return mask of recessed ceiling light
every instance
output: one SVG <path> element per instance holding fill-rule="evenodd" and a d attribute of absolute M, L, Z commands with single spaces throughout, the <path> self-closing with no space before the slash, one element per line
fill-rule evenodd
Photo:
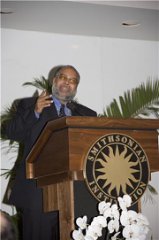
<path fill-rule="evenodd" d="M 0 12 L 2 14 L 12 14 L 13 12 L 14 11 L 10 8 L 2 8 Z"/>
<path fill-rule="evenodd" d="M 77 49 L 79 48 L 79 45 L 77 44 L 72 44 L 72 48 Z"/>
<path fill-rule="evenodd" d="M 127 27 L 136 27 L 140 26 L 140 23 L 135 21 L 129 20 L 125 21 L 123 21 L 122 24 L 122 26 Z"/>

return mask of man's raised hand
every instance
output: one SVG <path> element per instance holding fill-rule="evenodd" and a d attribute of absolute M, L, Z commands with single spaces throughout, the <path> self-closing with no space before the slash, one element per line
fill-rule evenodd
<path fill-rule="evenodd" d="M 53 102 L 52 97 L 52 95 L 46 94 L 48 93 L 44 90 L 39 96 L 36 103 L 35 108 L 35 112 L 39 113 L 40 114 L 43 110 L 46 106 L 47 107 L 51 106 L 52 102 Z"/>

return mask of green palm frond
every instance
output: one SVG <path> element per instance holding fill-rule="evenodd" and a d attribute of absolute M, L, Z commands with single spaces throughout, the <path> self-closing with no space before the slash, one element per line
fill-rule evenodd
<path fill-rule="evenodd" d="M 15 176 L 16 170 L 20 163 L 22 159 L 24 148 L 24 144 L 22 143 L 14 142 L 7 144 L 9 142 L 4 141 L 3 143 L 4 145 L 2 149 L 4 151 L 6 148 L 5 154 L 12 153 L 11 157 L 7 160 L 13 160 L 14 162 L 14 164 L 12 168 L 10 169 L 1 169 L 2 172 L 4 172 L 0 174 L 0 176 L 5 176 L 5 178 L 11 177 L 10 178 L 10 180 L 15 179 Z"/>
<path fill-rule="evenodd" d="M 41 90 L 46 90 L 49 94 L 52 92 L 51 88 L 52 88 L 50 83 L 49 82 L 46 78 L 42 76 L 40 79 L 36 78 L 35 78 L 33 82 L 27 82 L 22 85 L 25 86 L 29 86 L 27 85 L 32 86 L 33 86 Z"/>
<path fill-rule="evenodd" d="M 152 185 L 148 184 L 147 187 L 149 191 L 156 195 L 158 194 L 158 193 L 154 187 Z"/>
<path fill-rule="evenodd" d="M 125 92 L 124 95 L 119 97 L 119 103 L 114 99 L 113 98 L 113 102 L 109 103 L 111 104 L 105 108 L 103 112 L 104 113 L 99 116 L 103 116 L 113 118 L 143 118 L 147 116 L 152 116 L 155 118 L 159 118 L 159 79 L 154 80 L 148 79 L 147 83 L 145 84 L 143 83 L 138 87 L 129 91 Z M 144 195 L 144 202 L 150 201 L 149 202 L 153 203 L 153 195 L 158 194 L 154 187 L 152 185 L 148 184 L 147 189 Z"/>
<path fill-rule="evenodd" d="M 159 116 L 159 80 L 157 79 L 153 81 L 149 79 L 146 84 L 143 83 L 138 87 L 129 91 L 125 92 L 124 95 L 119 97 L 119 103 L 114 99 L 112 103 L 110 103 L 109 107 L 108 105 L 101 116 L 104 116 L 114 118 L 128 118 L 141 117 L 141 115 L 146 116 L 153 114 L 158 118 Z"/>
<path fill-rule="evenodd" d="M 7 108 L 2 112 L 1 117 L 1 123 L 4 123 L 2 122 L 7 121 L 13 118 L 16 112 L 17 107 L 18 103 L 16 100 L 12 105 L 12 106 L 5 107 Z"/>
<path fill-rule="evenodd" d="M 18 100 L 15 100 L 11 106 L 6 107 L 6 109 L 2 112 L 1 117 L 0 133 L 0 137 L 2 141 L 5 140 L 7 140 L 8 139 L 5 133 L 5 127 L 8 121 L 12 119 L 13 119 L 14 115 L 15 116 L 18 104 L 19 104 L 20 99 L 16 99 Z M 14 141 L 10 141 L 11 144 Z"/>

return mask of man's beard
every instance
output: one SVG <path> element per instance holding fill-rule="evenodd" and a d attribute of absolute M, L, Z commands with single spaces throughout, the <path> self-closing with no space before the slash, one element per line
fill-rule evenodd
<path fill-rule="evenodd" d="M 69 94 L 65 96 L 61 96 L 59 91 L 57 87 L 56 87 L 54 83 L 52 86 L 52 95 L 56 97 L 58 99 L 65 102 L 69 102 L 70 101 L 74 99 L 72 98 L 74 98 L 76 94 L 76 90 L 72 92 L 68 93 Z"/>

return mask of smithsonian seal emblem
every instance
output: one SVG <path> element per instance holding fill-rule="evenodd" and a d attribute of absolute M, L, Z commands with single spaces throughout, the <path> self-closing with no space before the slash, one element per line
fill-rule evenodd
<path fill-rule="evenodd" d="M 84 173 L 84 177 L 86 181 L 88 187 L 93 196 L 99 201 L 103 201 L 103 200 L 112 202 L 116 201 L 117 197 L 126 194 L 130 195 L 132 199 L 132 205 L 138 201 L 141 197 L 145 191 L 149 180 L 150 172 L 148 160 L 146 155 L 140 144 L 130 137 L 126 135 L 115 133 L 103 136 L 100 138 L 93 144 L 88 153 L 85 160 Z"/>

